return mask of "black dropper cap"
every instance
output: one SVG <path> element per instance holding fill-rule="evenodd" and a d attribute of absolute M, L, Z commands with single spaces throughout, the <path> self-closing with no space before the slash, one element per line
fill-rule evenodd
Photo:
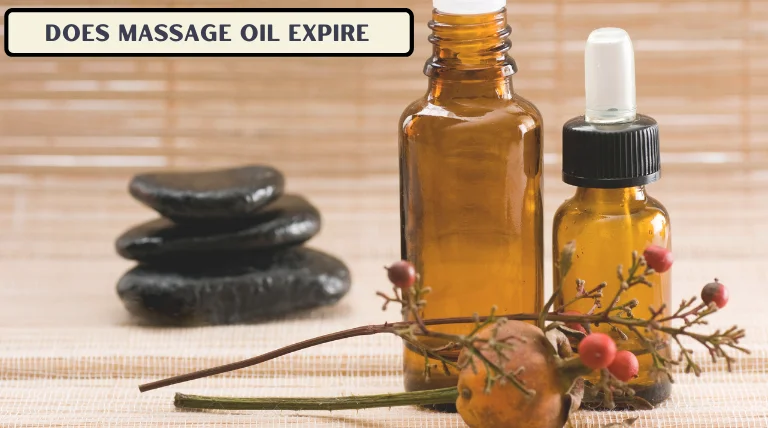
<path fill-rule="evenodd" d="M 584 116 L 577 117 L 567 122 L 563 128 L 563 145 L 562 149 L 563 163 L 562 178 L 565 183 L 580 187 L 603 188 L 620 188 L 645 185 L 657 181 L 660 177 L 660 157 L 658 125 L 652 117 L 637 115 L 635 121 L 615 124 L 598 124 L 587 122 Z"/>

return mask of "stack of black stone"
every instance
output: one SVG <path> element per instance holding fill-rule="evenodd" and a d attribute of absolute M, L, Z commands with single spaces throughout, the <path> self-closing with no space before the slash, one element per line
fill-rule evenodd
<path fill-rule="evenodd" d="M 350 274 L 344 263 L 333 256 L 301 246 L 320 231 L 321 218 L 317 209 L 303 197 L 284 193 L 284 176 L 272 167 L 259 165 L 217 171 L 145 174 L 134 177 L 130 184 L 130 193 L 134 198 L 158 212 L 163 217 L 132 228 L 117 239 L 116 248 L 120 256 L 140 263 L 121 278 L 117 287 L 118 294 L 128 311 L 143 320 L 156 324 L 227 324 L 253 321 L 335 303 L 350 289 Z"/>

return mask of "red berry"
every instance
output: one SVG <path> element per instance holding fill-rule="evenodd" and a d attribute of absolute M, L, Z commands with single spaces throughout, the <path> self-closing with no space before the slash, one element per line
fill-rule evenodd
<path fill-rule="evenodd" d="M 670 250 L 656 245 L 652 245 L 645 249 L 644 254 L 643 254 L 648 266 L 657 272 L 662 273 L 668 271 L 671 267 L 673 263 L 673 256 Z"/>
<path fill-rule="evenodd" d="M 616 355 L 617 349 L 616 344 L 610 336 L 602 333 L 592 333 L 580 341 L 578 348 L 579 357 L 584 365 L 592 369 L 602 369 L 608 367 L 613 361 Z"/>
<path fill-rule="evenodd" d="M 637 357 L 630 351 L 623 350 L 618 352 L 617 352 L 613 361 L 608 367 L 608 369 L 613 376 L 623 382 L 627 382 L 637 377 L 639 372 L 639 363 Z"/>
<path fill-rule="evenodd" d="M 727 288 L 715 278 L 714 282 L 708 284 L 704 286 L 701 293 L 701 297 L 705 304 L 709 305 L 711 302 L 715 302 L 718 308 L 723 308 L 728 303 L 729 297 L 729 293 Z"/>
<path fill-rule="evenodd" d="M 578 331 L 586 334 L 587 332 L 583 325 L 579 323 L 575 322 L 568 322 L 564 326 L 572 330 Z M 580 316 L 585 315 L 578 311 L 571 310 L 569 311 L 565 311 L 560 314 L 563 315 L 567 315 Z"/>
<path fill-rule="evenodd" d="M 389 281 L 398 288 L 404 289 L 408 289 L 415 283 L 416 275 L 415 267 L 407 261 L 400 260 L 394 263 L 390 266 L 386 268 Z"/>

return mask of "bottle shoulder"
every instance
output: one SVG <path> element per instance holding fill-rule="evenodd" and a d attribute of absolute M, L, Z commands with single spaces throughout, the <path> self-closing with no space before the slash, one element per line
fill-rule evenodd
<path fill-rule="evenodd" d="M 596 204 L 594 201 L 584 200 L 574 196 L 567 199 L 555 210 L 554 219 L 555 226 L 560 223 L 567 220 L 572 221 L 577 218 L 607 221 L 629 215 L 638 218 L 652 219 L 659 218 L 663 223 L 669 225 L 670 217 L 668 210 L 658 199 L 646 195 L 645 200 L 632 201 L 628 204 L 624 205 L 620 204 Z"/>
<path fill-rule="evenodd" d="M 413 102 L 406 107 L 400 117 L 400 126 L 404 129 L 422 124 L 429 126 L 442 122 L 470 122 L 476 125 L 486 125 L 503 128 L 510 127 L 524 129 L 529 131 L 543 128 L 543 122 L 541 114 L 533 104 L 521 97 L 516 95 L 509 99 L 468 98 L 437 102 L 429 99 L 425 96 Z"/>
<path fill-rule="evenodd" d="M 516 93 L 513 98 L 517 104 L 541 125 L 543 124 L 543 116 L 539 110 L 531 101 L 524 97 Z"/>
<path fill-rule="evenodd" d="M 405 108 L 401 114 L 400 119 L 401 123 L 405 122 L 409 117 L 419 113 L 425 108 L 428 103 L 426 95 L 418 99 L 417 99 L 412 102 Z"/>
<path fill-rule="evenodd" d="M 669 213 L 666 207 L 657 199 L 651 196 L 647 196 L 647 201 L 646 205 L 651 209 L 658 211 L 662 215 L 668 219 L 669 219 Z"/>
<path fill-rule="evenodd" d="M 646 246 L 651 244 L 664 246 L 670 248 L 672 240 L 672 227 L 669 214 L 664 206 L 657 200 L 647 196 L 643 201 L 634 201 L 628 204 L 596 204 L 591 201 L 584 201 L 574 196 L 563 203 L 556 211 L 552 226 L 552 233 L 554 248 L 559 248 L 567 242 L 576 241 L 598 253 L 602 252 L 605 257 L 613 257 L 608 249 L 623 245 L 641 252 Z"/>
<path fill-rule="evenodd" d="M 553 219 L 554 228 L 566 218 L 570 216 L 576 215 L 583 210 L 579 208 L 577 201 L 572 196 L 563 202 L 556 210 Z"/>

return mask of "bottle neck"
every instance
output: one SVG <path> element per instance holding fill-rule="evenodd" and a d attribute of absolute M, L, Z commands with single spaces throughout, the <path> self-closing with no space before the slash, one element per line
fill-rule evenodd
<path fill-rule="evenodd" d="M 429 40 L 434 46 L 433 55 L 426 63 L 424 72 L 430 79 L 430 96 L 435 98 L 442 97 L 476 97 L 511 98 L 513 94 L 511 75 L 516 71 L 515 61 L 508 55 L 511 44 L 509 37 L 511 31 L 506 18 L 506 8 L 497 12 L 473 15 L 450 15 L 434 10 L 432 21 L 428 24 L 432 30 Z"/>
<path fill-rule="evenodd" d="M 605 205 L 610 205 L 627 206 L 634 203 L 643 202 L 647 201 L 647 195 L 644 186 L 634 186 L 634 187 L 611 189 L 590 188 L 578 187 L 574 199 L 592 204 Z"/>

